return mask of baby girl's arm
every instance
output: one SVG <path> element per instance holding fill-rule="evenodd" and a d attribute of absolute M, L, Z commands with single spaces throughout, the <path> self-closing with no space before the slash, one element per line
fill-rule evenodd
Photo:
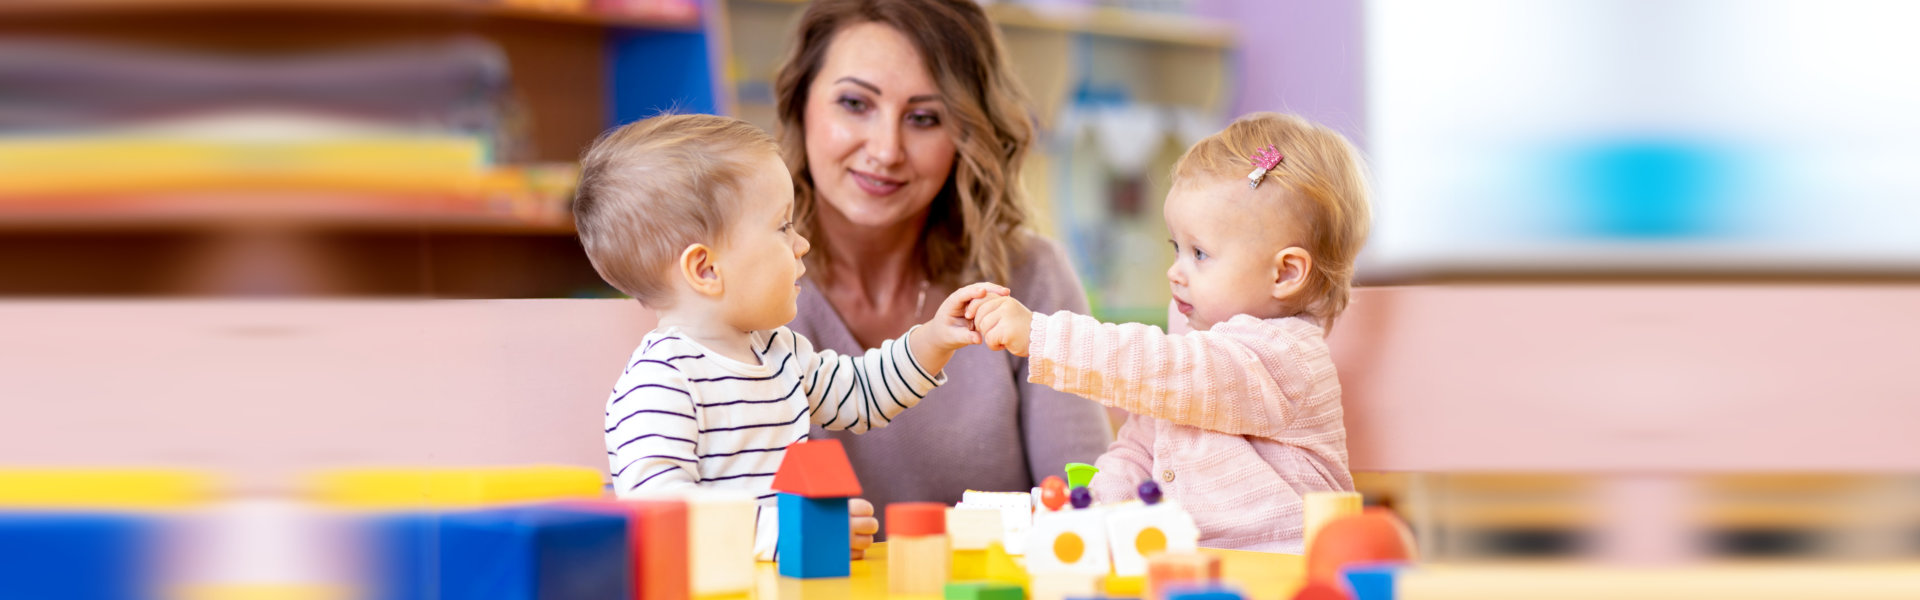
<path fill-rule="evenodd" d="M 1137 497 L 1137 485 L 1151 478 L 1152 452 L 1154 441 L 1154 428 L 1152 420 L 1138 415 L 1130 415 L 1107 451 L 1096 460 L 1095 465 L 1099 469 L 1089 486 L 1095 500 L 1104 503 L 1131 500 Z"/>
<path fill-rule="evenodd" d="M 1111 406 L 1173 422 L 1232 434 L 1279 437 L 1291 419 L 1291 397 L 1309 377 L 1306 367 L 1289 369 L 1280 376 L 1298 376 L 1298 381 L 1278 381 L 1263 356 L 1274 362 L 1293 362 L 1288 348 L 1292 340 L 1271 339 L 1271 331 L 1224 323 L 1208 331 L 1169 336 L 1157 327 L 1141 324 L 1106 324 L 1087 316 L 1064 312 L 1033 316 L 1030 321 L 1031 381 L 1090 398 Z"/>

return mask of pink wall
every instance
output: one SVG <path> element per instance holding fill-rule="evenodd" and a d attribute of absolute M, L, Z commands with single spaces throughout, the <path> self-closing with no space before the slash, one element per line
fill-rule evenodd
<path fill-rule="evenodd" d="M 554 463 L 606 468 L 600 416 L 608 392 L 626 358 L 654 321 L 636 302 L 611 300 L 516 300 L 512 301 L 188 301 L 0 302 L 0 366 L 6 413 L 0 420 L 0 464 L 169 466 L 207 469 L 225 476 L 236 493 L 296 490 L 305 475 L 323 466 L 359 464 L 460 465 Z"/>

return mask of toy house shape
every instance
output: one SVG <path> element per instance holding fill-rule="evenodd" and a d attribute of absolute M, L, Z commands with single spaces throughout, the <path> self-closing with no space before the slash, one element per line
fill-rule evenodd
<path fill-rule="evenodd" d="M 861 487 L 842 446 L 838 440 L 816 440 L 796 443 L 788 447 L 771 486 L 778 493 L 779 538 L 776 551 L 779 572 L 782 576 L 802 578 L 847 577 L 850 573 L 850 543 L 848 498 L 861 494 Z"/>
<path fill-rule="evenodd" d="M 1106 521 L 1110 513 L 1104 506 L 1037 514 L 1028 536 L 1026 559 L 1027 570 L 1034 574 L 1072 573 L 1104 576 L 1110 572 L 1109 550 Z"/>
<path fill-rule="evenodd" d="M 1110 542 L 1114 573 L 1123 576 L 1147 575 L 1148 559 L 1159 554 L 1195 552 L 1199 533 L 1191 516 L 1175 502 L 1163 501 L 1155 504 L 1130 503 L 1116 507 L 1107 518 L 1108 538 Z"/>

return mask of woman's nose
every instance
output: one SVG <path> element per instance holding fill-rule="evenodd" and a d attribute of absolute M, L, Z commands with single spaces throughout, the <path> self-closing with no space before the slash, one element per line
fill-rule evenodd
<path fill-rule="evenodd" d="M 865 151 L 871 160 L 882 167 L 898 163 L 905 152 L 901 144 L 899 125 L 896 120 L 876 119 L 869 127 Z"/>

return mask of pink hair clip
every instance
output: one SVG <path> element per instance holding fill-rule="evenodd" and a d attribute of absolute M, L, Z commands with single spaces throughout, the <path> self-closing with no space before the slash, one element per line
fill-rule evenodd
<path fill-rule="evenodd" d="M 1252 155 L 1251 160 L 1254 169 L 1248 176 L 1250 188 L 1256 189 L 1268 172 L 1278 167 L 1284 159 L 1283 155 L 1277 150 L 1276 146 L 1271 144 L 1259 150 Z"/>

